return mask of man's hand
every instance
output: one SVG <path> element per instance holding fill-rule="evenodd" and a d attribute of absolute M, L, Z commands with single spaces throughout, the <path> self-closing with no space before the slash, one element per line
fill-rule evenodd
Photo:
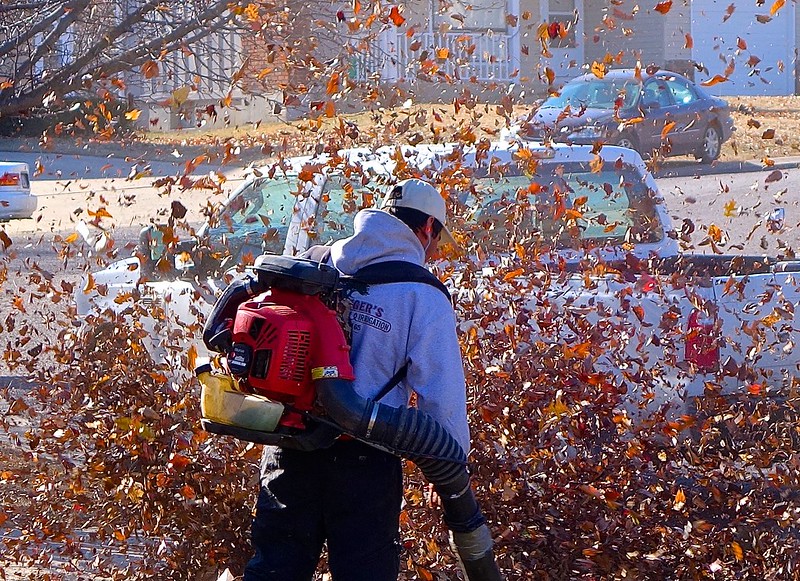
<path fill-rule="evenodd" d="M 429 483 L 427 486 L 426 492 L 427 506 L 434 508 L 441 507 L 441 500 L 438 494 L 435 490 L 434 485 Z"/>

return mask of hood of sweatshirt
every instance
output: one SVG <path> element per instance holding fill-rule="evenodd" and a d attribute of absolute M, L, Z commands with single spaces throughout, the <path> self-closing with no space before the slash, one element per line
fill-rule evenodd
<path fill-rule="evenodd" d="M 394 260 L 400 260 L 424 266 L 425 257 L 424 250 L 418 238 L 406 224 L 386 212 L 375 209 L 367 209 L 359 211 L 354 220 L 354 236 L 333 243 L 331 250 L 331 258 L 335 267 L 344 274 L 352 275 L 361 268 L 370 264 Z"/>

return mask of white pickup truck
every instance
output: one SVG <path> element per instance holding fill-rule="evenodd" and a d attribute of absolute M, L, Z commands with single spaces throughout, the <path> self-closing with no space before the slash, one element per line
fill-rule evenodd
<path fill-rule="evenodd" d="M 531 346 L 565 359 L 578 359 L 586 369 L 586 380 L 601 381 L 626 401 L 629 413 L 669 409 L 682 413 L 691 399 L 708 392 L 755 391 L 794 385 L 798 359 L 794 343 L 794 310 L 798 300 L 799 264 L 760 257 L 702 255 L 683 256 L 654 180 L 636 151 L 608 146 L 595 153 L 590 146 L 539 147 L 511 142 L 466 149 L 450 146 L 348 150 L 335 156 L 295 159 L 278 171 L 267 168 L 244 184 L 192 240 L 164 245 L 165 231 L 155 227 L 144 232 L 137 254 L 90 275 L 76 291 L 77 314 L 84 322 L 116 317 L 142 327 L 152 342 L 151 351 L 174 361 L 194 343 L 216 296 L 256 255 L 266 252 L 296 254 L 310 245 L 349 235 L 356 210 L 378 204 L 389 183 L 415 174 L 447 185 L 456 232 L 465 251 L 458 260 L 435 265 L 454 291 L 465 342 L 485 353 L 484 366 L 506 376 Z M 491 341 L 506 332 L 509 348 L 494 350 Z"/>

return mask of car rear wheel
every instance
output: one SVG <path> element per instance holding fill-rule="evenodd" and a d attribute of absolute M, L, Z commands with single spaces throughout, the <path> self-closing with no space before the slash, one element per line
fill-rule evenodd
<path fill-rule="evenodd" d="M 639 144 L 634 134 L 629 131 L 625 131 L 616 139 L 615 145 L 626 148 L 634 150 L 638 152 L 639 150 Z"/>
<path fill-rule="evenodd" d="M 722 137 L 720 131 L 716 125 L 709 125 L 705 131 L 698 151 L 696 156 L 703 163 L 711 163 L 720 157 L 722 142 Z"/>

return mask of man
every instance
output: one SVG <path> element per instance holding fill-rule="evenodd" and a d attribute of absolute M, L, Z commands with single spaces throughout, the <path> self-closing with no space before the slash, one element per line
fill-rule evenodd
<path fill-rule="evenodd" d="M 247 566 L 244 581 L 307 581 L 313 577 L 325 541 L 328 547 L 328 562 L 334 581 L 396 581 L 399 572 L 398 531 L 403 489 L 401 458 L 351 439 L 340 439 L 329 448 L 311 452 L 265 447 L 261 468 L 261 488 L 252 529 L 252 540 L 256 553 Z M 361 397 L 375 398 L 406 363 L 405 377 L 379 401 L 395 407 L 408 405 L 413 391 L 419 408 L 433 416 L 469 452 L 469 430 L 466 417 L 465 383 L 453 309 L 444 293 L 433 286 L 416 282 L 402 282 L 369 286 L 367 294 L 354 293 L 350 306 L 352 333 L 351 359 L 356 377 L 354 387 Z M 366 265 L 397 260 L 422 265 L 437 254 L 440 239 L 454 243 L 446 226 L 446 202 L 432 185 L 416 178 L 400 182 L 392 189 L 381 210 L 367 209 L 356 214 L 354 235 L 332 245 L 329 260 L 342 273 L 350 276 Z"/>

